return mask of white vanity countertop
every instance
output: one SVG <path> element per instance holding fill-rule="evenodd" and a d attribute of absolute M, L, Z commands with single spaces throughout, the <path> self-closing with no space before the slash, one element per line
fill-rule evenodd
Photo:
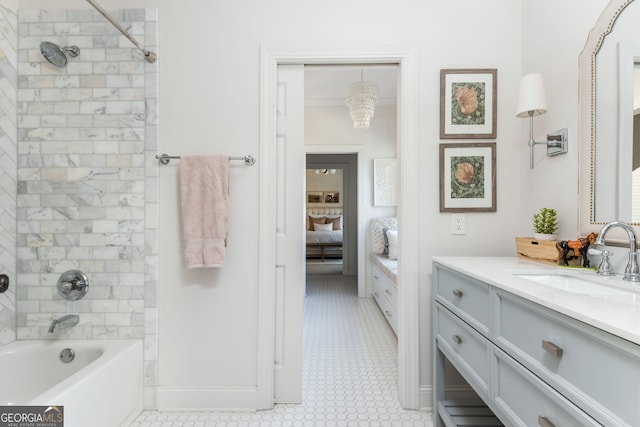
<path fill-rule="evenodd" d="M 453 257 L 444 256 L 433 258 L 434 262 L 450 268 L 541 305 L 640 345 L 640 284 L 634 284 L 622 280 L 621 274 L 611 278 L 603 278 L 596 275 L 595 271 L 572 268 L 564 268 L 532 261 L 516 257 Z M 614 288 L 630 291 L 631 292 L 611 295 L 603 295 L 593 294 L 586 290 L 582 292 L 564 291 L 528 280 L 514 274 L 531 273 L 541 273 L 548 272 L 574 276 L 610 285 Z"/>

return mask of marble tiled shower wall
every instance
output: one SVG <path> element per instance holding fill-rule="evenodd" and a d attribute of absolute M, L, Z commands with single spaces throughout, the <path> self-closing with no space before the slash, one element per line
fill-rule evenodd
<path fill-rule="evenodd" d="M 69 338 L 74 339 L 145 339 L 147 386 L 154 382 L 157 328 L 157 162 L 153 157 L 157 150 L 157 64 L 148 64 L 137 49 L 95 10 L 20 10 L 18 16 L 18 50 L 17 163 L 17 339 Z M 157 51 L 157 10 L 123 9 L 108 12 L 150 50 Z M 90 288 L 85 298 L 74 302 L 65 301 L 57 294 L 56 283 L 62 272 L 77 268 L 89 276 Z M 80 48 L 79 57 L 69 59 L 68 68 L 56 68 L 44 60 L 39 49 L 40 42 L 46 40 L 64 46 L 75 45 Z M 78 313 L 81 321 L 76 327 L 50 334 L 46 331 L 51 321 L 67 313 Z"/>
<path fill-rule="evenodd" d="M 5 274 L 10 278 L 11 284 L 8 291 L 0 295 L 0 345 L 16 340 L 16 296 L 15 292 L 16 262 L 16 179 L 17 172 L 16 127 L 16 110 L 17 50 L 17 16 L 15 12 L 7 9 L 0 3 L 0 273 Z"/>

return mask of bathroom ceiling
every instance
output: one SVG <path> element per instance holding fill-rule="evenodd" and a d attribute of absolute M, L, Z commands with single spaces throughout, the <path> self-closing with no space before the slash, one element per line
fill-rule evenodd
<path fill-rule="evenodd" d="M 379 104 L 395 104 L 397 93 L 397 65 L 383 64 L 385 65 L 307 65 L 304 72 L 305 88 L 305 105 L 311 106 L 316 105 L 345 105 L 345 100 L 350 84 L 361 80 L 361 72 L 363 72 L 364 80 L 376 83 L 379 89 Z"/>

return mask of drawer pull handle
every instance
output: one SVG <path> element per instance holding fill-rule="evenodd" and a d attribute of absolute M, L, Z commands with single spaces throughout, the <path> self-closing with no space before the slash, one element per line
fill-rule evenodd
<path fill-rule="evenodd" d="M 453 293 L 454 296 L 458 297 L 462 297 L 463 295 L 463 291 L 459 290 L 454 290 Z"/>
<path fill-rule="evenodd" d="M 542 427 L 555 427 L 555 424 L 550 421 L 547 417 L 542 416 L 538 416 L 538 424 Z"/>
<path fill-rule="evenodd" d="M 562 357 L 563 353 L 563 349 L 560 347 L 549 341 L 543 340 L 542 343 L 542 348 L 557 358 L 558 358 Z"/>
<path fill-rule="evenodd" d="M 393 294 L 387 289 L 385 289 L 385 293 L 386 293 L 391 296 Z"/>
<path fill-rule="evenodd" d="M 462 337 L 458 335 L 453 335 L 452 340 L 453 338 L 453 341 L 457 344 L 461 344 L 462 342 Z"/>
<path fill-rule="evenodd" d="M 385 312 L 387 315 L 387 316 L 391 318 L 392 317 L 392 313 L 388 310 L 385 310 Z"/>

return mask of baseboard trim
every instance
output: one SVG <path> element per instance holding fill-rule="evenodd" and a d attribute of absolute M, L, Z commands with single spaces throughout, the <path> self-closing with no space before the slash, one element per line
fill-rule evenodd
<path fill-rule="evenodd" d="M 419 406 L 421 411 L 433 411 L 433 386 L 421 386 L 419 392 Z"/>
<path fill-rule="evenodd" d="M 257 388 L 253 388 L 231 387 L 183 387 L 161 386 L 157 388 L 157 405 L 159 411 L 191 411 L 208 410 L 242 412 L 251 412 L 256 411 Z"/>

